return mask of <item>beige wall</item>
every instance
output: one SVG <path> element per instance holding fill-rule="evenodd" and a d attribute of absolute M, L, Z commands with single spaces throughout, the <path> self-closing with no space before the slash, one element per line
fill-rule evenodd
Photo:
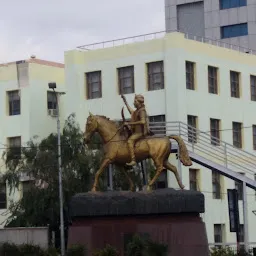
<path fill-rule="evenodd" d="M 44 249 L 47 249 L 49 246 L 49 232 L 47 227 L 39 227 L 35 228 L 16 228 L 0 229 L 0 243 L 6 243 L 4 242 L 13 243 L 17 245 L 27 244 L 31 244 L 39 246 Z"/>

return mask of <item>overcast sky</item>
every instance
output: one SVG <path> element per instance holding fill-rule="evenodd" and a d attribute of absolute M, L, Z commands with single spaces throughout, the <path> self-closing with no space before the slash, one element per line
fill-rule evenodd
<path fill-rule="evenodd" d="M 64 60 L 64 51 L 72 49 L 80 45 L 124 37 L 154 32 L 164 30 L 165 26 L 164 9 L 164 0 L 46 0 L 42 1 L 32 0 L 1 0 L 0 17 L 0 29 L 1 33 L 0 42 L 0 63 L 29 58 L 31 54 L 35 54 L 37 58 L 63 62 Z"/>

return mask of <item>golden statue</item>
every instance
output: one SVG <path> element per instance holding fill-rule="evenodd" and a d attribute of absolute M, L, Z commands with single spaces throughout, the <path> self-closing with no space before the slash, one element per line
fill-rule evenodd
<path fill-rule="evenodd" d="M 134 150 L 134 146 L 137 141 L 143 137 L 150 135 L 152 135 L 149 129 L 148 118 L 144 103 L 144 97 L 141 95 L 135 95 L 134 101 L 134 105 L 136 108 L 136 110 L 133 110 L 128 104 L 126 98 L 122 95 L 123 100 L 128 110 L 131 115 L 131 121 L 129 122 L 124 122 L 124 126 L 132 127 L 131 128 L 131 137 L 130 135 L 127 142 L 128 148 L 130 153 L 131 161 L 130 163 L 126 163 L 128 166 L 132 166 L 136 165 L 136 162 Z"/>
<path fill-rule="evenodd" d="M 145 121 L 146 117 L 146 111 L 142 110 L 138 115 L 140 115 L 140 121 L 133 121 L 129 123 L 125 123 L 120 127 L 117 126 L 116 122 L 111 120 L 105 116 L 89 114 L 85 127 L 84 138 L 85 143 L 88 143 L 93 134 L 97 131 L 102 138 L 104 145 L 104 157 L 98 170 L 95 175 L 95 180 L 91 191 L 97 191 L 99 177 L 105 169 L 110 164 L 125 165 L 133 160 L 139 162 L 146 159 L 151 158 L 154 162 L 156 169 L 156 175 L 148 182 L 147 190 L 151 190 L 153 185 L 163 170 L 165 168 L 173 172 L 180 187 L 182 190 L 184 186 L 181 181 L 176 167 L 169 163 L 168 159 L 171 152 L 171 143 L 170 139 L 174 139 L 178 142 L 181 162 L 186 166 L 191 166 L 192 162 L 188 154 L 186 146 L 181 137 L 177 136 L 152 137 L 147 135 L 149 130 L 147 121 Z M 135 139 L 134 150 L 130 150 L 132 143 L 128 144 L 127 138 L 124 134 L 122 129 L 128 125 L 135 125 L 136 122 L 142 126 L 140 130 L 134 130 L 139 132 L 140 136 L 133 136 L 133 133 L 130 138 Z M 133 183 L 126 172 L 126 176 L 129 180 L 130 184 L 130 190 L 133 190 Z M 136 102 L 138 98 L 135 97 Z M 135 111 L 130 113 L 136 113 Z"/>

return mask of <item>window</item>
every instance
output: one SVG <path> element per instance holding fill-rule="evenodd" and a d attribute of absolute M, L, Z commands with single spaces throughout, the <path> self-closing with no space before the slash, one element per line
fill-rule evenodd
<path fill-rule="evenodd" d="M 239 82 L 239 73 L 234 71 L 230 71 L 230 79 L 231 93 L 231 97 L 239 98 L 240 97 Z"/>
<path fill-rule="evenodd" d="M 233 122 L 233 145 L 238 148 L 242 148 L 242 124 L 237 122 Z"/>
<path fill-rule="evenodd" d="M 197 126 L 197 117 L 195 116 L 188 115 L 187 119 L 188 127 L 188 142 L 192 143 L 196 143 L 197 141 L 197 130 L 196 132 Z"/>
<path fill-rule="evenodd" d="M 27 63 L 24 61 L 18 61 L 17 63 L 16 61 L 17 67 L 17 78 L 19 87 L 25 87 L 29 85 L 28 72 L 28 63 Z"/>
<path fill-rule="evenodd" d="M 254 125 L 252 126 L 253 138 L 253 149 L 256 150 L 256 125 Z"/>
<path fill-rule="evenodd" d="M 247 4 L 247 0 L 220 0 L 220 9 L 226 9 L 239 7 L 248 5 Z"/>
<path fill-rule="evenodd" d="M 213 170 L 212 171 L 212 180 L 213 194 L 213 198 L 216 199 L 221 199 L 221 189 L 220 174 L 217 172 Z"/>
<path fill-rule="evenodd" d="M 7 207 L 6 191 L 6 184 L 2 182 L 0 184 L 0 209 L 6 209 Z"/>
<path fill-rule="evenodd" d="M 47 100 L 48 110 L 51 109 L 57 109 L 57 99 L 54 92 L 49 92 L 48 90 L 47 95 Z"/>
<path fill-rule="evenodd" d="M 222 39 L 227 38 L 237 37 L 242 36 L 248 35 L 248 27 L 247 23 L 242 23 L 244 24 L 239 24 L 224 26 L 221 27 L 221 37 Z"/>
<path fill-rule="evenodd" d="M 8 153 L 9 155 L 12 159 L 15 158 L 17 159 L 21 158 L 21 137 L 11 137 L 9 139 L 8 137 L 9 151 Z"/>
<path fill-rule="evenodd" d="M 186 61 L 186 88 L 191 90 L 195 90 L 194 75 L 194 63 L 192 62 Z"/>
<path fill-rule="evenodd" d="M 237 190 L 238 196 L 238 200 L 243 200 L 243 183 L 241 182 L 235 181 L 235 189 Z M 242 175 L 244 175 L 244 173 L 239 173 Z"/>
<path fill-rule="evenodd" d="M 126 67 L 118 68 L 118 72 L 119 90 L 119 94 L 125 94 L 134 93 L 134 66 L 130 66 Z"/>
<path fill-rule="evenodd" d="M 164 66 L 163 61 L 159 61 L 157 62 L 148 63 L 147 65 L 148 73 L 148 89 L 149 91 L 153 90 L 157 90 L 164 89 Z"/>
<path fill-rule="evenodd" d="M 199 190 L 198 181 L 197 176 L 198 178 L 198 169 L 194 169 L 190 168 L 189 171 L 189 176 L 190 186 L 190 190 L 198 191 Z"/>
<path fill-rule="evenodd" d="M 256 101 L 256 76 L 251 75 L 250 77 L 251 91 L 251 99 L 252 101 Z"/>
<path fill-rule="evenodd" d="M 162 135 L 166 135 L 166 130 L 165 119 L 165 115 L 158 115 L 156 116 L 150 116 L 149 119 L 150 124 L 150 128 L 154 134 Z"/>
<path fill-rule="evenodd" d="M 218 69 L 216 67 L 208 66 L 208 87 L 209 93 L 216 94 L 218 94 L 218 80 L 217 73 Z"/>
<path fill-rule="evenodd" d="M 102 90 L 101 75 L 101 71 L 94 71 L 96 72 L 92 72 L 86 73 L 87 89 L 87 98 L 90 99 L 101 98 L 102 96 Z"/>
<path fill-rule="evenodd" d="M 224 238 L 223 236 L 225 225 L 223 224 L 214 224 L 214 242 L 217 243 L 222 243 L 224 242 Z"/>
<path fill-rule="evenodd" d="M 10 91 L 6 93 L 8 93 L 9 109 L 9 114 L 10 116 L 15 115 L 20 115 L 20 97 L 19 93 L 20 94 L 19 90 L 14 90 L 16 91 Z"/>
<path fill-rule="evenodd" d="M 220 120 L 216 119 L 210 119 L 210 123 L 211 137 L 211 144 L 216 146 L 220 145 Z"/>

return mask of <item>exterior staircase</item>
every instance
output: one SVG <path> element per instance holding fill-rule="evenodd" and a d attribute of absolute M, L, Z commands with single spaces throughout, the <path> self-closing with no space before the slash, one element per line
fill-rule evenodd
<path fill-rule="evenodd" d="M 217 171 L 223 175 L 236 181 L 240 181 L 249 187 L 256 190 L 256 180 L 247 177 L 246 175 L 256 175 L 256 155 L 252 154 L 241 149 L 237 148 L 230 144 L 222 141 L 217 138 L 211 136 L 210 133 L 203 132 L 182 122 L 155 122 L 150 124 L 150 129 L 155 132 L 155 136 L 172 135 L 177 135 L 181 136 L 188 149 L 191 160 L 207 168 Z M 172 146 L 173 152 L 178 152 L 178 146 L 176 141 L 172 141 Z"/>

